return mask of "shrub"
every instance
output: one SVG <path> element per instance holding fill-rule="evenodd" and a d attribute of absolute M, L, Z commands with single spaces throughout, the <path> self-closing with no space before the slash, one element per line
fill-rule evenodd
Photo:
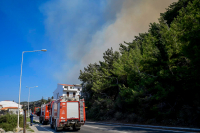
<path fill-rule="evenodd" d="M 2 123 L 6 122 L 6 117 L 2 116 L 0 118 L 0 123 Z"/>
<path fill-rule="evenodd" d="M 86 114 L 87 119 L 96 120 L 106 120 L 110 118 L 113 112 L 114 104 L 114 102 L 112 100 L 108 99 L 103 99 L 99 98 L 92 103 L 92 107 L 88 109 Z"/>
<path fill-rule="evenodd" d="M 153 118 L 148 120 L 147 119 L 146 124 L 156 124 L 157 122 L 155 118 Z"/>
<path fill-rule="evenodd" d="M 139 117 L 135 114 L 134 113 L 130 114 L 126 117 L 128 117 L 128 121 L 133 122 L 137 122 L 138 118 Z"/>
<path fill-rule="evenodd" d="M 2 128 L 6 131 L 13 131 L 17 126 L 17 118 L 18 116 L 14 114 L 8 114 L 10 113 L 7 114 L 0 117 L 0 128 Z M 23 117 L 24 116 L 20 115 L 19 120 L 19 126 L 22 127 L 23 127 Z"/>
<path fill-rule="evenodd" d="M 6 131 L 13 131 L 13 127 L 9 125 L 11 124 L 7 123 L 1 123 L 0 126 L 0 128 L 2 128 Z"/>
<path fill-rule="evenodd" d="M 123 114 L 120 112 L 116 112 L 114 116 L 117 120 L 119 120 L 123 118 Z"/>

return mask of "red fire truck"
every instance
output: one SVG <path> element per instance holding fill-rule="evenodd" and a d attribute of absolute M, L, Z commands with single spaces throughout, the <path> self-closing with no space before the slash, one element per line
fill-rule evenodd
<path fill-rule="evenodd" d="M 41 107 L 35 107 L 34 110 L 34 114 L 36 114 L 37 116 L 37 114 L 40 110 Z"/>
<path fill-rule="evenodd" d="M 49 115 L 49 111 L 50 107 L 49 109 L 50 103 L 46 103 L 48 104 L 43 104 L 41 107 L 41 113 L 39 118 L 40 122 L 40 123 L 45 124 L 49 123 L 49 117 L 50 119 Z"/>
<path fill-rule="evenodd" d="M 50 118 L 50 123 L 51 127 L 55 129 L 55 131 L 60 130 L 64 129 L 62 128 L 68 129 L 73 128 L 73 130 L 80 130 L 81 125 L 84 125 L 86 120 L 85 106 L 85 102 L 84 99 L 80 99 L 79 101 L 79 97 L 71 98 L 65 96 L 53 101 L 49 104 Z"/>

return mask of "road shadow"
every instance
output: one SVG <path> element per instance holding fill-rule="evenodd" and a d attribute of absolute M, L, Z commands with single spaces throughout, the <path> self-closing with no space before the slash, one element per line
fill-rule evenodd
<path fill-rule="evenodd" d="M 48 126 L 42 127 L 41 126 L 43 125 L 39 124 L 35 124 L 35 128 L 36 127 L 38 131 L 42 131 L 45 132 L 43 131 L 47 132 L 50 131 L 56 133 L 59 132 L 59 133 L 66 132 L 70 132 L 73 133 L 78 132 L 80 131 L 75 131 L 71 129 L 67 129 L 59 130 L 56 132 L 55 131 L 54 129 L 49 126 L 48 128 Z"/>
<path fill-rule="evenodd" d="M 49 131 L 44 129 L 44 128 L 37 124 L 37 125 L 34 126 L 36 127 L 38 131 L 47 131 L 45 132 Z"/>

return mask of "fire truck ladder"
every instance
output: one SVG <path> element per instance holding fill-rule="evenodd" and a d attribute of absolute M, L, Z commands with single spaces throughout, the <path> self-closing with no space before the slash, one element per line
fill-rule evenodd
<path fill-rule="evenodd" d="M 84 111 L 83 113 L 84 108 L 83 103 L 85 101 L 81 100 L 80 101 L 80 121 L 81 123 L 84 122 Z"/>

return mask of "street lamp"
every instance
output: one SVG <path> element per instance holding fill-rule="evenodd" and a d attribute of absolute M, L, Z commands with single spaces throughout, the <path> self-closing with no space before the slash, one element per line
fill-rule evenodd
<path fill-rule="evenodd" d="M 30 87 L 26 86 L 26 88 L 29 88 L 29 92 L 28 101 L 28 117 L 29 115 L 29 111 L 30 113 L 29 109 L 29 105 L 30 93 L 30 88 L 34 88 L 39 86 Z"/>
<path fill-rule="evenodd" d="M 41 51 L 46 52 L 47 50 L 46 49 L 42 49 Z"/>
<path fill-rule="evenodd" d="M 20 79 L 19 94 L 19 98 L 18 109 L 18 117 L 17 126 L 19 130 L 19 110 L 20 106 L 19 108 L 20 104 L 20 100 L 21 88 L 21 84 L 22 72 L 23 58 L 23 54 L 27 52 L 37 52 L 41 51 L 45 52 L 48 50 L 44 49 L 43 49 L 41 50 L 28 51 L 24 51 L 23 50 L 22 55 L 21 68 Z"/>

